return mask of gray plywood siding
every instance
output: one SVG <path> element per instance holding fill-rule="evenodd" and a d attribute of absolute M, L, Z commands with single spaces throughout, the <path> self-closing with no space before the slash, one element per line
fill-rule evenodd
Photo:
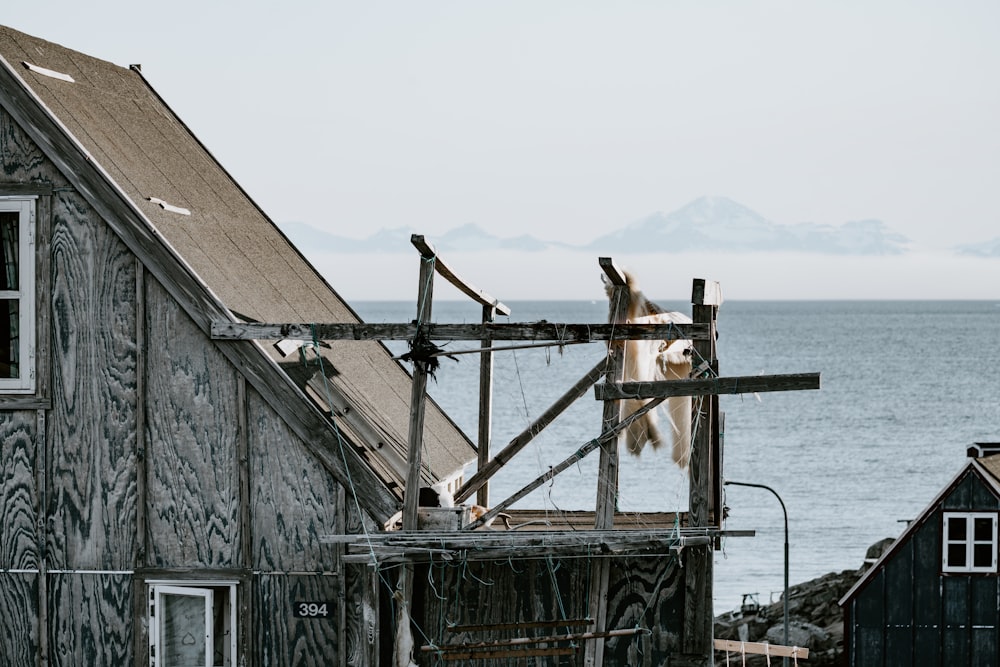
<path fill-rule="evenodd" d="M 681 635 L 684 618 L 684 571 L 673 557 L 655 557 L 615 560 L 610 574 L 607 619 L 608 629 L 624 629 L 638 627 L 650 630 L 650 634 L 612 638 L 605 641 L 604 663 L 612 665 L 663 665 L 671 653 L 680 650 Z"/>
<path fill-rule="evenodd" d="M 150 567 L 192 566 L 211 567 L 231 567 L 239 565 L 239 488 L 236 456 L 239 433 L 238 377 L 230 364 L 154 279 L 146 279 L 147 329 L 146 371 L 147 517 Z"/>
<path fill-rule="evenodd" d="M 81 665 L 134 665 L 131 616 L 133 607 L 133 588 L 131 574 L 54 574 L 49 577 L 48 589 L 50 596 L 48 604 L 50 665 L 54 667 L 75 667 Z"/>
<path fill-rule="evenodd" d="M 53 198 L 52 261 L 53 391 L 51 412 L 47 420 L 50 473 L 48 498 L 49 566 L 53 568 L 117 569 L 133 567 L 135 550 L 136 478 L 135 474 L 136 366 L 135 331 L 135 262 L 132 254 L 75 193 L 61 192 Z"/>
<path fill-rule="evenodd" d="M 39 564 L 36 512 L 38 498 L 35 477 L 36 456 L 35 435 L 36 414 L 32 411 L 0 412 L 0 570 L 13 569 L 36 569 Z"/>
<path fill-rule="evenodd" d="M 260 665 L 295 665 L 301 667 L 324 667 L 337 664 L 338 638 L 341 620 L 338 612 L 342 590 L 340 577 L 319 575 L 262 575 L 254 578 L 256 603 L 252 636 L 253 650 L 258 657 Z M 327 614 L 310 617 L 295 616 L 295 602 L 327 603 Z"/>
<path fill-rule="evenodd" d="M 253 569 L 261 571 L 338 571 L 334 545 L 320 543 L 319 536 L 345 532 L 337 519 L 342 513 L 339 500 L 339 485 L 314 456 L 308 453 L 299 439 L 252 388 L 248 392 L 248 428 L 252 517 Z"/>
<path fill-rule="evenodd" d="M 25 183 L 34 182 L 42 182 L 55 186 L 65 186 L 68 182 L 46 158 L 44 154 L 4 109 L 0 107 L 0 167 L 2 171 L 0 178 L 4 181 Z"/>
<path fill-rule="evenodd" d="M 31 573 L 20 573 L 0 572 L 0 619 L 3 619 L 3 630 L 0 634 L 0 665 L 35 665 L 39 648 L 38 637 L 37 591 L 38 575 Z"/>

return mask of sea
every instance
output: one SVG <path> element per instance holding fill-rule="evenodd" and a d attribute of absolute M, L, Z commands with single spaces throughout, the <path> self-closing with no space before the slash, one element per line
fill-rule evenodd
<path fill-rule="evenodd" d="M 787 510 L 790 584 L 794 585 L 827 573 L 860 568 L 868 546 L 886 537 L 896 538 L 966 464 L 966 449 L 976 442 L 1000 442 L 1000 301 L 735 301 L 722 304 L 718 318 L 720 376 L 820 372 L 821 389 L 721 396 L 720 403 L 725 416 L 723 478 L 728 481 L 765 485 L 774 491 L 735 485 L 725 486 L 728 530 L 755 531 L 752 537 L 726 537 L 715 557 L 714 604 L 716 614 L 738 608 L 748 593 L 763 604 L 780 599 L 783 588 L 785 529 L 781 500 Z M 533 421 L 604 356 L 605 345 L 596 343 L 563 347 L 530 348 L 495 352 L 492 448 L 496 452 Z M 491 503 L 505 499 L 600 434 L 602 406 L 588 391 L 494 477 L 490 487 Z M 638 457 L 622 453 L 619 510 L 630 512 L 686 510 L 688 483 L 665 450 L 647 450 Z M 427 391 L 474 442 L 478 426 L 479 355 L 459 354 L 443 361 Z M 595 452 L 514 506 L 559 511 L 595 508 L 598 457 Z M 606 301 L 525 301 L 508 303 L 512 313 L 497 322 L 606 323 Z M 401 301 L 359 301 L 351 305 L 366 322 L 409 322 L 416 318 L 416 303 Z M 480 323 L 481 307 L 470 302 L 435 301 L 430 320 L 441 323 Z M 656 300 L 662 307 L 690 314 L 690 303 Z M 473 349 L 478 343 L 443 343 L 446 352 Z M 391 342 L 390 350 L 405 352 L 406 342 Z"/>

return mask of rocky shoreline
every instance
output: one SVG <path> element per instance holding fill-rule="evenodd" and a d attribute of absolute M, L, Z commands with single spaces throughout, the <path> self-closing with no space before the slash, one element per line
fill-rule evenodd
<path fill-rule="evenodd" d="M 789 587 L 789 644 L 810 648 L 809 659 L 801 664 L 811 667 L 838 667 L 845 665 L 843 612 L 838 603 L 860 577 L 894 540 L 887 537 L 868 548 L 863 565 L 859 569 L 828 573 L 812 580 Z M 767 642 L 773 644 L 783 644 L 783 599 L 769 605 L 757 605 L 748 600 L 741 610 L 723 614 L 715 618 L 714 638 L 750 642 Z M 766 656 L 746 656 L 745 664 L 739 656 L 729 653 L 729 663 L 756 667 L 768 664 Z M 726 652 L 718 652 L 716 656 L 716 664 L 726 664 Z M 773 657 L 771 665 L 778 664 Z"/>

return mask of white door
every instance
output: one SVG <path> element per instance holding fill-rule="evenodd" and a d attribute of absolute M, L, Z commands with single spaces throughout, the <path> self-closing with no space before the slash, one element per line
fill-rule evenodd
<path fill-rule="evenodd" d="M 213 629 L 213 590 L 206 588 L 157 585 L 152 587 L 154 621 L 151 625 L 152 664 L 158 667 L 212 667 L 214 646 Z"/>

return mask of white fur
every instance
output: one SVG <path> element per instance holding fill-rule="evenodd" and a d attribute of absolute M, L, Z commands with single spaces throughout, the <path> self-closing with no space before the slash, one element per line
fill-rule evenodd
<path fill-rule="evenodd" d="M 681 379 L 687 379 L 691 373 L 691 340 L 662 341 L 630 340 L 625 343 L 624 375 L 626 382 L 636 382 Z M 670 422 L 673 460 L 682 468 L 687 468 L 690 452 L 691 418 L 691 397 L 669 397 L 667 401 L 667 412 Z M 642 294 L 633 276 L 626 272 L 627 294 L 626 321 L 633 323 L 661 324 L 668 323 L 690 323 L 691 319 L 682 313 L 662 311 Z M 622 435 L 621 440 L 627 450 L 638 456 L 648 442 L 655 451 L 665 442 L 659 428 L 656 410 L 649 412 L 630 426 Z M 625 418 L 647 403 L 649 399 L 630 399 L 622 401 L 622 413 Z M 611 286 L 606 283 L 607 292 L 611 296 Z"/>

